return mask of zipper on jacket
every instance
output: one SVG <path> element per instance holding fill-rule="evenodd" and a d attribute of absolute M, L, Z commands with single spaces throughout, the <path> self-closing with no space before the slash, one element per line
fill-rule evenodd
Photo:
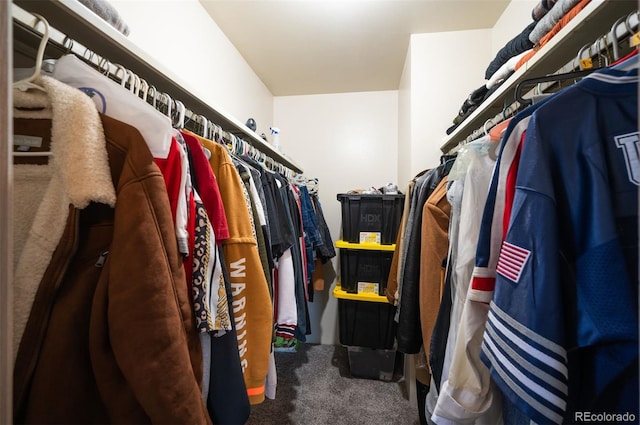
<path fill-rule="evenodd" d="M 109 252 L 108 250 L 100 254 L 100 255 L 98 259 L 95 264 L 95 267 L 101 268 L 103 267 Z"/>

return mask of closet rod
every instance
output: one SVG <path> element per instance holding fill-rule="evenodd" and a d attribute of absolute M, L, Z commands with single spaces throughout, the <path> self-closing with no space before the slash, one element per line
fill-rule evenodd
<path fill-rule="evenodd" d="M 76 0 L 13 0 L 13 3 L 29 13 L 37 13 L 45 17 L 53 28 L 63 29 L 66 35 L 102 57 L 108 58 L 110 62 L 120 64 L 154 85 L 159 91 L 167 93 L 174 99 L 179 99 L 196 115 L 203 115 L 227 132 L 235 135 L 247 143 L 270 157 L 277 162 L 298 173 L 303 173 L 303 169 L 291 159 L 278 151 L 242 123 L 219 107 L 205 101 L 177 77 L 173 75 L 118 31 L 100 19 Z"/>
<path fill-rule="evenodd" d="M 491 128 L 518 112 L 521 108 L 530 104 L 530 100 L 523 97 L 521 91 L 528 85 L 550 82 L 539 90 L 544 91 L 562 75 L 563 80 L 584 77 L 596 69 L 581 69 L 580 60 L 582 51 L 579 51 L 576 57 L 552 74 L 540 77 L 521 80 L 516 84 L 514 95 L 515 100 L 499 113 L 485 121 L 483 125 L 473 131 L 462 141 L 450 149 L 447 153 L 453 153 L 466 144 L 486 134 Z M 619 18 L 614 26 L 607 35 L 598 37 L 589 48 L 589 56 L 596 56 L 613 50 L 613 44 L 628 41 L 640 27 L 640 18 L 637 10 Z M 535 88 L 527 92 L 527 96 L 535 95 Z M 592 47 L 597 45 L 598 49 L 592 52 Z"/>
<path fill-rule="evenodd" d="M 179 100 L 175 100 L 165 93 L 159 93 L 155 86 L 151 86 L 129 70 L 110 62 L 61 34 L 49 36 L 45 51 L 45 56 L 56 58 L 68 53 L 76 53 L 78 57 L 117 83 L 127 88 L 144 101 L 169 116 L 172 122 L 179 121 L 178 114 L 173 114 L 179 109 L 184 111 L 184 122 L 179 127 L 189 129 L 210 139 L 221 143 L 227 146 L 231 153 L 238 155 L 247 155 L 259 162 L 263 163 L 268 169 L 277 171 L 289 177 L 296 174 L 293 170 L 277 162 L 263 152 L 245 142 L 234 134 L 227 132 L 203 115 L 197 115 L 187 109 L 181 109 L 184 105 Z M 34 27 L 16 18 L 13 27 L 15 36 L 14 51 L 28 57 L 34 57 L 37 50 L 35 46 L 39 46 L 42 36 Z M 42 155 L 42 153 L 20 153 L 14 152 L 14 156 Z M 48 59 L 43 62 L 43 69 L 48 69 Z M 50 27 L 50 32 L 59 32 Z M 63 41 L 58 43 L 57 38 Z M 206 135 L 203 129 L 207 129 Z"/>
<path fill-rule="evenodd" d="M 174 99 L 166 93 L 160 92 L 153 86 L 129 70 L 118 64 L 113 64 L 107 59 L 101 57 L 53 28 L 49 28 L 50 33 L 60 33 L 49 36 L 45 51 L 46 58 L 56 58 L 69 53 L 74 53 L 79 58 L 118 84 L 123 86 L 135 95 L 164 114 L 168 115 L 174 125 L 180 122 L 179 128 L 186 128 L 203 135 L 204 122 L 209 130 L 205 136 L 227 146 L 232 153 L 238 155 L 247 155 L 259 162 L 264 163 L 268 169 L 277 171 L 289 177 L 296 174 L 293 170 L 274 160 L 269 156 L 235 135 L 226 131 L 203 115 L 197 115 L 187 109 L 181 101 Z M 34 57 L 43 35 L 35 29 L 34 24 L 24 23 L 18 15 L 14 21 L 14 51 L 28 57 Z M 43 62 L 43 69 L 48 69 L 48 59 Z M 32 154 L 14 152 L 14 156 L 19 155 L 27 156 Z M 30 20 L 28 16 L 24 16 L 24 20 Z M 23 11 L 25 15 L 29 14 Z"/>

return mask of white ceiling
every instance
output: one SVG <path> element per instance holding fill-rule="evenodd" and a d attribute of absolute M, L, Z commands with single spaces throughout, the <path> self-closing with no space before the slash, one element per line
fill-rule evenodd
<path fill-rule="evenodd" d="M 207 11 L 272 93 L 274 96 L 367 91 L 392 90 L 398 89 L 409 42 L 410 34 L 486 28 L 491 28 L 511 0 L 344 0 L 340 1 L 320 0 L 200 0 Z M 465 46 L 452 46 L 460 49 L 462 54 Z"/>

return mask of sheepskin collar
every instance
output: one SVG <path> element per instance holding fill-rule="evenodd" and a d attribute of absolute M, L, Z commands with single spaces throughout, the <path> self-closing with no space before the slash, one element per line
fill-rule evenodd
<path fill-rule="evenodd" d="M 32 90 L 25 93 L 14 89 L 14 116 L 18 118 L 51 118 L 51 157 L 48 166 L 44 168 L 32 165 L 22 165 L 14 174 L 23 178 L 33 174 L 46 173 L 50 178 L 39 205 L 33 205 L 36 211 L 32 224 L 25 223 L 28 228 L 14 233 L 14 256 L 16 260 L 14 278 L 14 359 L 27 323 L 38 288 L 66 227 L 70 204 L 79 209 L 86 208 L 92 201 L 115 206 L 116 194 L 111 175 L 102 123 L 93 102 L 82 92 L 44 75 L 36 83 L 45 88 L 47 93 Z M 18 210 L 14 216 L 14 222 L 23 220 Z M 20 223 L 13 223 L 17 230 Z"/>
<path fill-rule="evenodd" d="M 116 193 L 111 177 L 104 133 L 100 117 L 94 104 L 89 97 L 79 90 L 46 76 L 42 76 L 36 83 L 45 88 L 48 93 L 32 90 L 25 93 L 14 89 L 14 116 L 20 118 L 52 118 L 51 139 L 51 148 L 52 156 L 50 162 L 59 178 L 70 201 L 76 208 L 84 208 L 92 201 L 115 206 Z"/>

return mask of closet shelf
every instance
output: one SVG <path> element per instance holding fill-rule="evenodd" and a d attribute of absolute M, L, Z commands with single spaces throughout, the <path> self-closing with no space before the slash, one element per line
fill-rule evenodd
<path fill-rule="evenodd" d="M 196 114 L 203 115 L 226 131 L 235 135 L 278 162 L 296 172 L 300 173 L 304 172 L 296 163 L 264 141 L 261 137 L 235 118 L 210 102 L 206 102 L 176 76 L 163 67 L 136 45 L 115 29 L 98 17 L 76 0 L 13 0 L 13 3 L 26 11 L 44 16 L 53 28 L 63 31 L 67 36 L 113 63 L 118 63 L 143 78 L 159 90 L 184 103 L 187 108 Z M 13 35 L 18 38 L 20 34 Z"/>
<path fill-rule="evenodd" d="M 444 153 L 448 153 L 459 144 L 465 141 L 466 137 L 479 128 L 489 119 L 499 114 L 509 105 L 515 101 L 515 89 L 518 83 L 528 78 L 548 75 L 558 70 L 577 56 L 579 50 L 587 43 L 594 42 L 599 35 L 604 35 L 610 31 L 612 26 L 617 19 L 630 13 L 638 8 L 638 0 L 593 0 L 545 45 L 522 67 L 514 73 L 464 121 L 449 135 L 445 138 L 440 150 Z"/>

